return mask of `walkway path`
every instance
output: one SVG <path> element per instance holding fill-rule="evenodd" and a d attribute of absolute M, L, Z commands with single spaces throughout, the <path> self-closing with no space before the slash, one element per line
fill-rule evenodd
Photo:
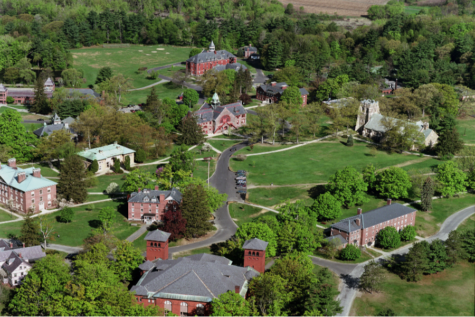
<path fill-rule="evenodd" d="M 241 204 L 249 205 L 250 206 L 259 208 L 270 211 L 275 213 L 279 213 L 279 211 L 272 209 L 271 208 L 258 205 L 250 203 L 240 201 Z"/>
<path fill-rule="evenodd" d="M 143 224 L 144 225 L 141 225 L 140 229 L 136 231 L 128 237 L 126 239 L 127 241 L 132 242 L 136 240 L 138 238 L 144 233 L 147 231 L 147 225 Z"/>
<path fill-rule="evenodd" d="M 159 81 L 154 83 L 147 86 L 141 87 L 142 88 L 129 89 L 128 92 L 132 91 L 136 91 L 143 90 L 150 88 L 157 85 L 169 82 L 169 80 L 165 80 L 163 79 Z"/>
<path fill-rule="evenodd" d="M 74 247 L 62 245 L 54 244 L 48 244 L 46 249 L 50 249 L 59 251 L 64 252 L 70 254 L 76 254 L 83 250 L 83 248 L 79 247 Z"/>

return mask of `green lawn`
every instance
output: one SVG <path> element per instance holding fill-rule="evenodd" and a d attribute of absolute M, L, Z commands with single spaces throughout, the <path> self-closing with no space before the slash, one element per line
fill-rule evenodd
<path fill-rule="evenodd" d="M 153 173 L 155 173 L 159 164 L 151 164 L 153 165 L 149 165 L 139 166 L 138 168 L 143 171 Z"/>
<path fill-rule="evenodd" d="M 8 105 L 9 107 L 22 110 L 28 110 L 29 108 L 27 106 L 21 105 Z"/>
<path fill-rule="evenodd" d="M 94 84 L 100 68 L 107 66 L 112 69 L 114 75 L 121 73 L 127 78 L 132 78 L 134 87 L 139 88 L 149 85 L 159 80 L 146 79 L 147 73 L 145 70 L 139 74 L 137 72 L 140 67 L 152 68 L 156 67 L 184 61 L 188 58 L 191 48 L 164 46 L 159 45 L 147 46 L 132 45 L 127 48 L 97 48 L 99 47 L 80 49 L 75 49 L 71 50 L 74 61 L 74 67 L 82 70 L 87 81 L 82 87 Z M 165 50 L 157 50 L 157 48 L 163 49 Z"/>
<path fill-rule="evenodd" d="M 276 185 L 299 184 L 328 182 L 329 178 L 338 170 L 350 165 L 361 171 L 367 164 L 372 163 L 377 169 L 394 165 L 414 160 L 414 156 L 394 153 L 390 154 L 382 151 L 378 151 L 376 156 L 372 156 L 368 146 L 359 142 L 355 142 L 355 146 L 349 148 L 340 143 L 318 143 L 306 145 L 298 148 L 286 151 L 263 155 L 249 157 L 244 161 L 231 160 L 231 168 L 234 170 L 248 170 L 249 174 L 248 179 L 251 184 L 260 185 L 267 185 L 273 183 Z"/>
<path fill-rule="evenodd" d="M 355 264 L 361 263 L 372 259 L 372 257 L 367 254 L 362 252 L 361 255 L 361 257 L 353 261 L 347 260 L 342 260 L 337 258 L 331 259 L 325 254 L 317 252 L 316 250 L 313 254 L 313 256 L 314 256 L 326 259 L 333 261 L 342 263 Z"/>
<path fill-rule="evenodd" d="M 351 310 L 350 315 L 367 316 L 374 316 L 384 309 L 392 309 L 397 316 L 474 316 L 474 287 L 475 271 L 473 265 L 466 262 L 461 262 L 446 270 L 438 274 L 424 276 L 422 280 L 416 283 L 407 281 L 394 274 L 388 272 L 383 287 L 382 292 L 373 294 L 365 293 L 360 297 L 356 297 Z"/>
<path fill-rule="evenodd" d="M 444 220 L 454 213 L 467 207 L 475 204 L 475 193 L 461 195 L 460 197 L 438 199 L 432 201 L 432 210 L 429 212 L 418 211 L 416 217 L 416 229 L 419 236 L 426 237 L 435 234 L 439 229 Z M 416 204 L 412 207 L 419 209 L 421 205 Z"/>
<path fill-rule="evenodd" d="M 171 82 L 155 85 L 154 87 L 159 99 L 162 99 L 167 97 L 175 100 L 181 93 L 184 89 L 182 87 Z M 145 103 L 147 98 L 151 93 L 153 87 L 147 89 L 128 92 L 127 94 L 123 96 L 124 101 L 123 104 L 132 104 Z M 156 80 L 159 81 L 160 79 Z"/>
<path fill-rule="evenodd" d="M 196 165 L 194 166 L 196 166 L 195 170 L 193 174 L 194 177 L 198 177 L 204 180 L 208 180 L 208 161 L 195 161 Z M 209 172 L 209 173 L 210 178 L 213 174 L 216 166 L 216 161 L 211 159 L 210 163 Z"/>
<path fill-rule="evenodd" d="M 108 195 L 93 195 L 89 194 L 86 200 L 87 202 L 98 201 L 107 199 L 112 198 Z"/>
<path fill-rule="evenodd" d="M 471 118 L 469 119 L 461 120 L 457 120 L 457 131 L 458 131 L 460 135 L 462 140 L 466 143 L 471 144 L 475 144 L 475 118 Z"/>
<path fill-rule="evenodd" d="M 262 67 L 260 66 L 260 62 L 248 62 L 248 60 L 246 59 L 238 59 L 237 62 L 247 67 L 251 73 L 252 73 L 256 74 L 256 70 L 255 67 L 257 66 L 258 68 Z"/>
<path fill-rule="evenodd" d="M 437 159 L 431 158 L 428 159 L 418 163 L 410 164 L 412 165 L 403 166 L 402 169 L 403 169 L 409 172 L 409 171 L 414 170 L 418 172 L 425 173 L 429 173 L 434 172 L 435 168 L 440 164 L 444 162 Z M 416 155 L 415 157 L 414 155 L 414 159 L 417 159 Z"/>
<path fill-rule="evenodd" d="M 57 212 L 46 215 L 46 218 L 54 220 L 55 241 L 51 242 L 71 246 L 78 246 L 82 245 L 83 241 L 91 232 L 95 228 L 99 226 L 98 215 L 100 209 L 106 207 L 112 207 L 117 210 L 117 214 L 116 221 L 111 232 L 119 239 L 125 239 L 138 229 L 138 227 L 132 226 L 127 222 L 124 216 L 126 213 L 126 203 L 123 201 L 113 201 L 94 204 L 93 210 L 85 210 L 91 208 L 91 205 L 82 206 L 78 207 L 74 207 L 75 214 L 74 219 L 71 223 L 61 223 L 56 221 L 56 217 L 60 214 Z M 8 237 L 9 234 L 19 235 L 21 226 L 23 222 L 19 221 L 14 223 L 0 224 L 0 237 Z M 59 233 L 60 237 L 56 238 Z"/>
<path fill-rule="evenodd" d="M 125 180 L 121 179 L 127 174 L 118 174 L 116 175 L 107 175 L 99 176 L 97 177 L 98 181 L 98 185 L 94 187 L 87 188 L 88 193 L 89 192 L 103 192 L 108 187 L 110 183 L 114 182 L 118 184 L 120 187 L 124 182 Z"/>
<path fill-rule="evenodd" d="M 22 125 L 25 126 L 26 130 L 29 131 L 33 132 L 34 131 L 42 127 L 43 125 L 43 123 L 26 123 L 22 122 Z"/>
<path fill-rule="evenodd" d="M 425 8 L 429 9 L 431 7 L 427 6 L 405 6 L 404 8 L 404 12 L 407 14 L 413 15 L 418 14 L 421 10 Z"/>
<path fill-rule="evenodd" d="M 136 248 L 138 248 L 141 252 L 145 252 L 146 250 L 146 242 L 144 239 L 148 232 L 147 230 L 145 233 L 144 233 L 138 238 L 132 242 L 132 245 Z"/>
<path fill-rule="evenodd" d="M 473 215 L 466 219 L 457 229 L 460 232 L 465 232 L 468 230 L 473 230 L 475 227 L 475 214 L 473 214 Z"/>
<path fill-rule="evenodd" d="M 192 255 L 197 254 L 207 253 L 210 254 L 212 253 L 210 249 L 210 247 L 205 247 L 197 249 L 196 249 L 184 252 L 180 252 L 180 253 L 176 255 L 174 253 L 173 258 L 175 259 Z"/>
<path fill-rule="evenodd" d="M 308 199 L 310 205 L 313 201 L 309 196 L 308 192 L 308 188 L 292 187 L 277 187 L 271 188 L 267 187 L 265 188 L 256 188 L 248 189 L 249 199 L 248 197 L 249 202 L 259 205 L 268 207 L 273 206 L 282 202 L 288 199 L 293 200 L 298 199 L 307 201 Z"/>
<path fill-rule="evenodd" d="M 184 66 L 174 66 L 167 68 L 159 70 L 158 69 L 158 74 L 161 75 L 163 75 L 169 77 L 173 77 L 174 73 L 178 71 L 186 69 L 186 67 Z"/>
<path fill-rule="evenodd" d="M 18 218 L 16 217 L 9 212 L 2 210 L 0 210 L 0 222 L 12 220 L 13 220 Z M 7 209 L 5 205 L 2 205 L 3 208 Z"/>
<path fill-rule="evenodd" d="M 241 143 L 243 141 L 238 141 L 230 139 L 231 140 L 214 140 L 214 141 L 211 139 L 207 141 L 209 144 L 218 150 L 223 152 L 225 150 L 233 146 L 233 145 Z"/>
<path fill-rule="evenodd" d="M 277 150 L 288 148 L 295 145 L 281 145 L 277 144 L 273 145 L 265 143 L 263 144 L 259 143 L 255 143 L 257 144 L 254 144 L 252 150 L 251 150 L 250 146 L 247 146 L 234 153 L 234 155 L 241 154 L 247 155 L 274 151 Z M 248 160 L 252 160 L 255 158 L 253 157 L 248 157 Z"/>
<path fill-rule="evenodd" d="M 200 150 L 202 147 L 203 146 L 198 146 L 194 148 L 190 151 L 194 153 L 194 157 L 195 159 L 209 157 L 217 157 L 218 155 L 219 154 L 211 149 L 208 151 L 202 151 L 200 155 Z M 222 141 L 225 142 L 227 141 Z"/>
<path fill-rule="evenodd" d="M 50 168 L 48 164 L 26 164 L 24 165 L 22 164 L 18 166 L 23 169 L 31 168 L 32 167 L 41 169 L 41 175 L 45 177 L 59 177 L 59 173 L 58 173 Z"/>
<path fill-rule="evenodd" d="M 231 217 L 235 223 L 239 226 L 246 222 L 250 222 L 264 215 L 276 216 L 276 213 L 270 211 L 263 213 L 259 214 L 261 210 L 260 208 L 254 207 L 248 205 L 242 204 L 234 203 L 229 205 L 229 212 Z"/>

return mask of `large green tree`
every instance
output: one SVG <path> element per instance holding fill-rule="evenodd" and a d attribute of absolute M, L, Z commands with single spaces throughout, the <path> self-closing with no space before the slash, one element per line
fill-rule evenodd
<path fill-rule="evenodd" d="M 402 241 L 411 241 L 415 239 L 416 235 L 416 230 L 414 226 L 410 225 L 407 225 L 400 233 L 400 237 Z"/>
<path fill-rule="evenodd" d="M 432 199 L 434 195 L 435 189 L 434 183 L 431 177 L 429 176 L 428 176 L 423 185 L 421 195 L 421 202 L 422 210 L 427 211 L 431 209 L 432 207 Z"/>
<path fill-rule="evenodd" d="M 378 245 L 386 249 L 395 248 L 399 246 L 400 244 L 400 236 L 396 228 L 392 227 L 393 226 L 389 226 L 385 228 L 381 230 L 380 230 L 376 238 L 377 240 Z"/>
<path fill-rule="evenodd" d="M 129 193 L 136 192 L 140 189 L 154 189 L 156 182 L 156 177 L 153 173 L 144 171 L 140 169 L 135 169 L 127 174 L 125 182 L 122 184 L 121 189 L 124 192 Z"/>
<path fill-rule="evenodd" d="M 170 156 L 169 163 L 171 165 L 173 173 L 180 170 L 185 171 L 193 172 L 195 168 L 194 153 L 193 151 L 188 151 L 189 147 L 183 144 L 180 146 L 175 148 Z"/>
<path fill-rule="evenodd" d="M 440 191 L 443 196 L 449 197 L 457 193 L 465 191 L 465 183 L 467 176 L 463 171 L 458 168 L 458 164 L 453 161 L 448 161 L 437 166 L 437 179 L 440 185 Z"/>
<path fill-rule="evenodd" d="M 0 117 L 0 145 L 7 147 L 10 158 L 16 158 L 17 162 L 24 162 L 33 159 L 33 150 L 38 141 L 37 137 L 33 133 L 27 132 L 25 127 L 22 123 L 22 118 L 19 112 L 12 109 L 6 109 Z"/>
<path fill-rule="evenodd" d="M 444 242 L 446 250 L 447 255 L 447 259 L 446 261 L 448 264 L 450 266 L 456 263 L 460 259 L 467 257 L 465 251 L 463 248 L 463 234 L 456 230 L 454 230 L 449 233 L 448 239 Z"/>
<path fill-rule="evenodd" d="M 34 100 L 32 105 L 30 109 L 31 112 L 41 113 L 42 114 L 46 114 L 50 111 L 50 107 L 49 102 L 44 89 L 44 85 L 46 80 L 44 77 L 40 75 L 37 79 L 35 84 L 34 91 Z"/>
<path fill-rule="evenodd" d="M 340 305 L 340 300 L 335 299 L 339 293 L 337 288 L 333 283 L 333 274 L 328 268 L 322 268 L 316 273 L 317 282 L 311 284 L 307 292 L 307 297 L 305 301 L 305 311 L 304 316 L 317 316 L 321 315 L 328 316 L 334 316 L 343 311 L 343 309 Z"/>
<path fill-rule="evenodd" d="M 417 282 L 422 278 L 422 274 L 428 269 L 429 265 L 428 256 L 428 252 L 427 248 L 424 244 L 420 243 L 415 243 L 409 250 L 408 254 L 405 257 L 405 261 L 401 265 L 402 270 L 407 280 Z"/>
<path fill-rule="evenodd" d="M 459 134 L 457 130 L 454 128 L 444 132 L 439 136 L 437 145 L 436 145 L 435 149 L 438 155 L 442 157 L 447 156 L 458 154 L 457 153 L 464 148 L 464 143 Z"/>
<path fill-rule="evenodd" d="M 427 273 L 432 274 L 440 272 L 446 269 L 448 265 L 448 258 L 446 250 L 444 243 L 441 240 L 437 239 L 430 244 L 430 248 L 428 254 L 428 259 L 429 261 L 428 266 Z"/>
<path fill-rule="evenodd" d="M 296 108 L 297 109 L 302 105 L 303 101 L 299 88 L 294 86 L 294 87 L 291 86 L 284 90 L 284 91 L 279 101 L 286 102 L 291 105 L 292 105 L 292 108 Z"/>
<path fill-rule="evenodd" d="M 99 72 L 96 78 L 95 84 L 99 84 L 110 79 L 112 76 L 112 70 L 111 68 L 106 66 L 107 67 L 102 67 L 99 71 Z"/>
<path fill-rule="evenodd" d="M 32 218 L 30 212 L 28 212 L 23 223 L 21 227 L 20 232 L 19 240 L 23 243 L 28 247 L 39 245 L 41 242 L 41 237 L 39 224 L 36 218 Z"/>
<path fill-rule="evenodd" d="M 250 296 L 254 298 L 260 313 L 264 316 L 268 315 L 271 316 L 277 316 L 286 315 L 282 308 L 291 300 L 291 295 L 287 290 L 287 283 L 289 282 L 280 276 L 270 273 L 264 273 L 252 279 L 249 285 Z"/>
<path fill-rule="evenodd" d="M 260 223 L 249 222 L 241 225 L 237 230 L 235 235 L 243 244 L 247 240 L 255 238 L 268 242 L 268 245 L 266 249 L 266 255 L 271 257 L 276 255 L 277 242 L 277 238 L 276 233 L 271 230 L 267 225 L 268 224 Z"/>
<path fill-rule="evenodd" d="M 329 192 L 346 207 L 352 206 L 357 204 L 361 204 L 367 201 L 367 198 L 365 198 L 365 192 L 367 191 L 368 185 L 364 181 L 360 173 L 358 173 L 356 169 L 350 166 L 346 166 L 343 170 L 338 170 L 335 175 L 331 176 L 329 182 L 326 186 L 327 191 Z"/>
<path fill-rule="evenodd" d="M 131 281 L 133 271 L 144 261 L 144 257 L 141 255 L 141 251 L 133 246 L 132 243 L 126 240 L 118 240 L 117 247 L 112 253 L 115 260 L 112 266 L 115 272 L 123 282 Z"/>
<path fill-rule="evenodd" d="M 229 292 L 224 293 L 213 299 L 211 306 L 212 306 L 212 311 L 211 316 L 254 316 L 257 312 L 253 311 L 253 307 L 251 306 L 250 302 L 245 300 L 241 295 L 236 293 L 232 291 L 227 291 Z"/>
<path fill-rule="evenodd" d="M 190 184 L 183 190 L 183 199 L 181 207 L 183 218 L 185 218 L 187 222 L 185 233 L 185 238 L 192 238 L 205 235 L 212 227 L 210 221 L 211 215 L 207 201 L 207 194 L 202 185 Z"/>
<path fill-rule="evenodd" d="M 196 90 L 192 89 L 185 89 L 183 93 L 183 104 L 188 107 L 192 107 L 197 104 L 199 99 L 199 95 Z"/>
<path fill-rule="evenodd" d="M 360 288 L 372 294 L 374 292 L 380 292 L 383 284 L 385 280 L 385 275 L 384 270 L 381 265 L 372 260 L 371 262 L 365 265 L 364 271 L 360 279 Z"/>
<path fill-rule="evenodd" d="M 406 171 L 401 168 L 393 166 L 377 174 L 376 179 L 377 177 L 375 189 L 379 192 L 381 196 L 394 199 L 407 198 L 408 196 L 408 191 L 412 186 L 410 178 Z"/>
<path fill-rule="evenodd" d="M 312 209 L 314 214 L 318 215 L 319 219 L 323 220 L 327 220 L 339 218 L 342 213 L 341 207 L 341 203 L 332 195 L 328 192 L 319 195 L 312 205 Z"/>
<path fill-rule="evenodd" d="M 198 118 L 193 115 L 186 117 L 183 119 L 179 128 L 180 134 L 177 139 L 177 144 L 194 145 L 199 144 L 203 142 L 205 136 L 201 127 L 197 122 Z"/>
<path fill-rule="evenodd" d="M 83 161 L 80 157 L 76 155 L 72 155 L 64 160 L 61 166 L 61 170 L 60 177 L 58 183 L 58 193 L 64 198 L 69 201 L 72 200 L 77 203 L 81 203 L 85 201 L 88 195 L 85 182 L 86 176 L 86 172 Z"/>

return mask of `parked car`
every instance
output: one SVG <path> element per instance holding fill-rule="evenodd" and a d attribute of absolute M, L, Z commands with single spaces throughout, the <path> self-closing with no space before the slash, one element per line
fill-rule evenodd
<path fill-rule="evenodd" d="M 44 121 L 44 119 L 40 118 L 41 119 L 37 119 L 37 121 Z"/>
<path fill-rule="evenodd" d="M 245 184 L 248 182 L 245 180 L 239 180 L 238 179 L 237 184 Z"/>
<path fill-rule="evenodd" d="M 244 176 L 240 176 L 236 177 L 236 180 L 246 180 L 246 177 Z"/>
<path fill-rule="evenodd" d="M 244 170 L 238 170 L 237 173 L 246 173 L 246 171 Z"/>
<path fill-rule="evenodd" d="M 246 184 L 240 184 L 235 188 L 239 189 L 242 188 L 246 188 Z"/>

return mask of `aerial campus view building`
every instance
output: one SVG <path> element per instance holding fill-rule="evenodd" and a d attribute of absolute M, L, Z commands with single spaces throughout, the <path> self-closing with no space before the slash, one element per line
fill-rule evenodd
<path fill-rule="evenodd" d="M 129 157 L 131 166 L 135 165 L 134 164 L 134 157 L 136 151 L 128 148 L 124 146 L 120 145 L 116 141 L 112 144 L 100 147 L 90 149 L 86 149 L 76 154 L 84 159 L 84 163 L 86 168 L 95 160 L 97 160 L 99 167 L 97 173 L 107 173 L 114 165 L 114 160 L 118 160 L 122 163 L 125 162 L 125 158 Z"/>
<path fill-rule="evenodd" d="M 132 192 L 128 197 L 128 220 L 135 221 L 142 221 L 146 223 L 151 223 L 155 221 L 161 222 L 164 214 L 169 210 L 176 211 L 182 201 L 182 195 L 180 191 L 175 188 L 168 190 L 160 190 L 156 185 L 154 190 L 146 189 L 139 189 L 138 192 Z"/>

